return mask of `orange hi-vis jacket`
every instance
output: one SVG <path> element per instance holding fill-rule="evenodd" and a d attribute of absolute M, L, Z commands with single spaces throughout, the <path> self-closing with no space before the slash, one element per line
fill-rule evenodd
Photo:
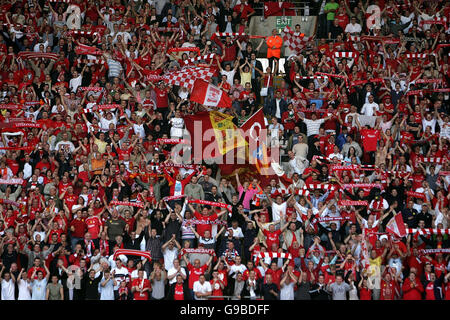
<path fill-rule="evenodd" d="M 276 57 L 276 58 L 280 58 L 281 55 L 282 39 L 280 36 L 271 36 L 267 38 L 266 42 L 268 47 L 267 54 L 267 58 Z M 272 48 L 275 47 L 275 49 Z"/>

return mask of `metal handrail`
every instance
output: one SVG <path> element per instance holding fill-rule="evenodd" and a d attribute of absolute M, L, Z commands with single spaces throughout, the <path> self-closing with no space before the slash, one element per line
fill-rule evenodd
<path fill-rule="evenodd" d="M 227 295 L 229 296 L 208 296 L 207 299 L 218 298 L 230 299 L 235 298 L 235 296 L 231 296 Z M 242 298 L 249 299 L 253 297 L 249 296 L 241 296 L 241 300 Z M 263 297 L 259 296 L 256 296 L 252 298 L 256 299 L 260 299 Z"/>

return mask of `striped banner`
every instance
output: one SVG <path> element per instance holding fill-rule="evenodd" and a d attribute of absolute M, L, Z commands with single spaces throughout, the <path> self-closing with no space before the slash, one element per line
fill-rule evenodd
<path fill-rule="evenodd" d="M 358 54 L 355 52 L 335 52 L 334 54 L 335 58 L 356 58 Z"/>
<path fill-rule="evenodd" d="M 55 53 L 36 52 L 32 52 L 22 51 L 18 53 L 19 58 L 27 60 L 27 59 L 40 58 L 44 58 L 48 59 L 55 60 L 55 61 L 59 59 L 59 55 Z"/>
<path fill-rule="evenodd" d="M 406 228 L 406 232 L 409 234 L 413 234 L 417 233 L 420 235 L 432 235 L 437 234 L 441 235 L 446 234 L 450 234 L 450 229 L 439 229 L 425 228 L 421 229 L 411 228 Z"/>
<path fill-rule="evenodd" d="M 150 251 L 146 251 L 127 249 L 117 249 L 114 253 L 113 259 L 115 260 L 120 255 L 127 255 L 140 256 L 145 258 L 149 261 L 151 261 L 151 255 Z"/>
<path fill-rule="evenodd" d="M 129 206 L 141 208 L 144 208 L 144 203 L 142 202 L 133 202 L 115 201 L 111 201 L 110 203 L 111 205 L 115 205 L 120 206 L 118 205 L 125 206 Z"/>

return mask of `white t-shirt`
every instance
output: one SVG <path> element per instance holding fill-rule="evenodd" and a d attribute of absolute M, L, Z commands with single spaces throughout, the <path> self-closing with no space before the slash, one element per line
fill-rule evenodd
<path fill-rule="evenodd" d="M 225 71 L 227 70 L 222 70 L 221 73 L 222 75 L 226 75 L 227 77 L 227 83 L 231 84 L 229 85 L 232 86 L 233 86 L 233 81 L 235 73 L 235 70 Z"/>
<path fill-rule="evenodd" d="M 173 275 L 178 273 L 178 270 L 172 267 L 173 268 L 169 269 L 167 274 L 168 278 Z M 176 282 L 176 277 L 177 279 L 176 275 L 173 279 L 169 280 L 169 284 L 172 284 Z M 186 272 L 184 268 L 180 268 L 180 273 L 186 276 Z"/>
<path fill-rule="evenodd" d="M 288 203 L 284 202 L 280 205 L 276 204 L 278 203 L 273 202 L 272 205 L 272 215 L 273 221 L 277 221 L 280 220 L 280 215 L 282 212 L 284 216 L 286 214 L 286 210 L 287 204 Z"/>
<path fill-rule="evenodd" d="M 123 266 L 120 268 L 118 268 L 116 267 L 112 269 L 112 273 L 115 271 L 114 277 L 118 285 L 114 286 L 114 290 L 118 290 L 119 287 L 121 282 L 125 281 L 129 281 L 128 275 L 129 275 L 128 269 Z"/>
<path fill-rule="evenodd" d="M 196 281 L 193 286 L 194 296 L 195 300 L 205 300 L 207 299 L 203 297 L 199 298 L 195 296 L 195 293 L 199 293 L 204 294 L 208 292 L 212 292 L 212 288 L 210 282 L 206 281 L 202 284 L 201 285 L 200 281 Z"/>
<path fill-rule="evenodd" d="M 143 124 L 139 125 L 137 124 L 133 124 L 133 130 L 134 130 L 136 134 L 138 134 L 140 138 L 144 138 L 146 137 L 145 132 L 144 126 Z"/>
<path fill-rule="evenodd" d="M 368 102 L 364 104 L 361 110 L 361 114 L 365 115 L 366 116 L 373 116 L 375 112 L 375 111 L 379 110 L 379 107 L 377 103 L 374 102 L 370 103 Z"/>
<path fill-rule="evenodd" d="M 426 128 L 426 127 L 430 126 L 432 134 L 435 134 L 436 120 L 434 118 L 430 120 L 422 119 L 422 125 L 424 132 Z"/>
<path fill-rule="evenodd" d="M 29 281 L 20 280 L 17 282 L 18 286 L 18 292 L 19 292 L 18 296 L 18 300 L 31 300 L 31 288 L 29 283 L 27 282 Z"/>
<path fill-rule="evenodd" d="M 242 273 L 247 269 L 245 265 L 241 264 L 238 266 L 235 264 L 230 267 L 229 274 L 230 274 L 234 273 L 233 278 L 236 278 L 236 274 L 239 272 Z"/>
<path fill-rule="evenodd" d="M 178 254 L 178 250 L 175 246 L 171 251 L 168 247 L 164 251 L 164 264 L 165 268 L 167 271 L 173 267 L 173 262 L 176 258 Z"/>
<path fill-rule="evenodd" d="M 13 280 L 11 278 L 8 282 L 4 279 L 2 279 L 1 282 L 1 287 L 2 285 L 1 292 L 1 299 L 4 300 L 15 300 L 15 284 Z"/>
<path fill-rule="evenodd" d="M 137 270 L 133 270 L 131 274 L 131 278 L 133 279 L 138 278 L 138 270 L 136 269 Z M 144 278 L 147 279 L 148 279 L 148 276 L 146 271 L 144 269 Z"/>
<path fill-rule="evenodd" d="M 356 23 L 354 25 L 350 23 L 348 24 L 347 24 L 345 29 L 345 33 L 360 33 L 362 29 L 360 24 Z"/>
<path fill-rule="evenodd" d="M 172 126 L 170 130 L 170 132 L 171 138 L 175 138 L 182 137 L 183 135 L 184 121 L 182 118 L 178 118 L 174 117 L 170 119 L 170 122 Z"/>

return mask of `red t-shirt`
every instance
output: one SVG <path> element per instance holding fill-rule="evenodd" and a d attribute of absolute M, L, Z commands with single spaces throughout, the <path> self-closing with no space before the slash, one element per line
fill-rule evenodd
<path fill-rule="evenodd" d="M 272 276 L 272 282 L 278 286 L 279 288 L 281 279 L 283 272 L 281 268 L 274 271 L 272 269 L 268 269 L 265 274 L 271 274 Z"/>
<path fill-rule="evenodd" d="M 279 244 L 279 237 L 281 233 L 280 229 L 273 232 L 267 231 L 269 230 L 264 230 L 263 232 L 266 237 L 266 242 L 269 249 L 271 249 L 273 243 L 277 244 L 277 247 Z"/>
<path fill-rule="evenodd" d="M 371 290 L 367 288 L 363 288 L 365 287 L 361 288 L 360 293 L 360 300 L 371 300 Z"/>
<path fill-rule="evenodd" d="M 177 284 L 175 285 L 174 296 L 174 300 L 184 300 L 184 295 L 183 284 Z"/>
<path fill-rule="evenodd" d="M 375 129 L 364 129 L 360 130 L 362 141 L 363 141 L 364 149 L 367 152 L 376 151 L 377 149 L 377 143 L 380 138 L 380 131 Z"/>
<path fill-rule="evenodd" d="M 212 229 L 212 225 L 210 224 L 198 224 L 196 225 L 196 229 L 197 233 L 201 236 L 204 236 L 205 231 L 210 231 L 210 233 Z M 216 213 L 213 214 L 209 216 L 204 216 L 196 211 L 195 210 L 194 215 L 197 220 L 206 221 L 213 221 L 217 219 L 218 218 Z"/>
<path fill-rule="evenodd" d="M 190 262 L 187 267 L 188 267 L 189 272 L 189 288 L 192 289 L 193 289 L 193 284 L 197 281 L 199 280 L 200 275 L 204 274 L 208 267 L 206 264 L 200 267 L 201 268 L 195 268 Z"/>
<path fill-rule="evenodd" d="M 140 279 L 138 278 L 133 280 L 132 284 L 133 288 L 135 286 L 140 287 L 138 286 L 142 286 L 142 288 L 149 288 L 151 287 L 150 282 L 148 279 Z M 134 294 L 134 300 L 148 300 L 148 291 L 143 292 L 142 295 L 139 291 L 135 291 Z"/>
<path fill-rule="evenodd" d="M 90 216 L 92 217 L 88 217 L 85 221 L 88 231 L 89 232 L 91 233 L 92 239 L 97 239 L 99 236 L 100 228 L 102 224 L 100 220 L 97 216 Z"/>
<path fill-rule="evenodd" d="M 156 94 L 156 104 L 157 108 L 167 108 L 168 106 L 168 91 L 165 89 L 161 90 L 160 88 L 156 87 L 155 86 L 154 90 Z"/>
<path fill-rule="evenodd" d="M 71 233 L 73 237 L 79 238 L 83 238 L 85 234 L 86 229 L 86 225 L 84 220 L 75 219 L 70 223 L 70 227 L 72 227 L 72 225 L 75 229 L 76 230 Z"/>

